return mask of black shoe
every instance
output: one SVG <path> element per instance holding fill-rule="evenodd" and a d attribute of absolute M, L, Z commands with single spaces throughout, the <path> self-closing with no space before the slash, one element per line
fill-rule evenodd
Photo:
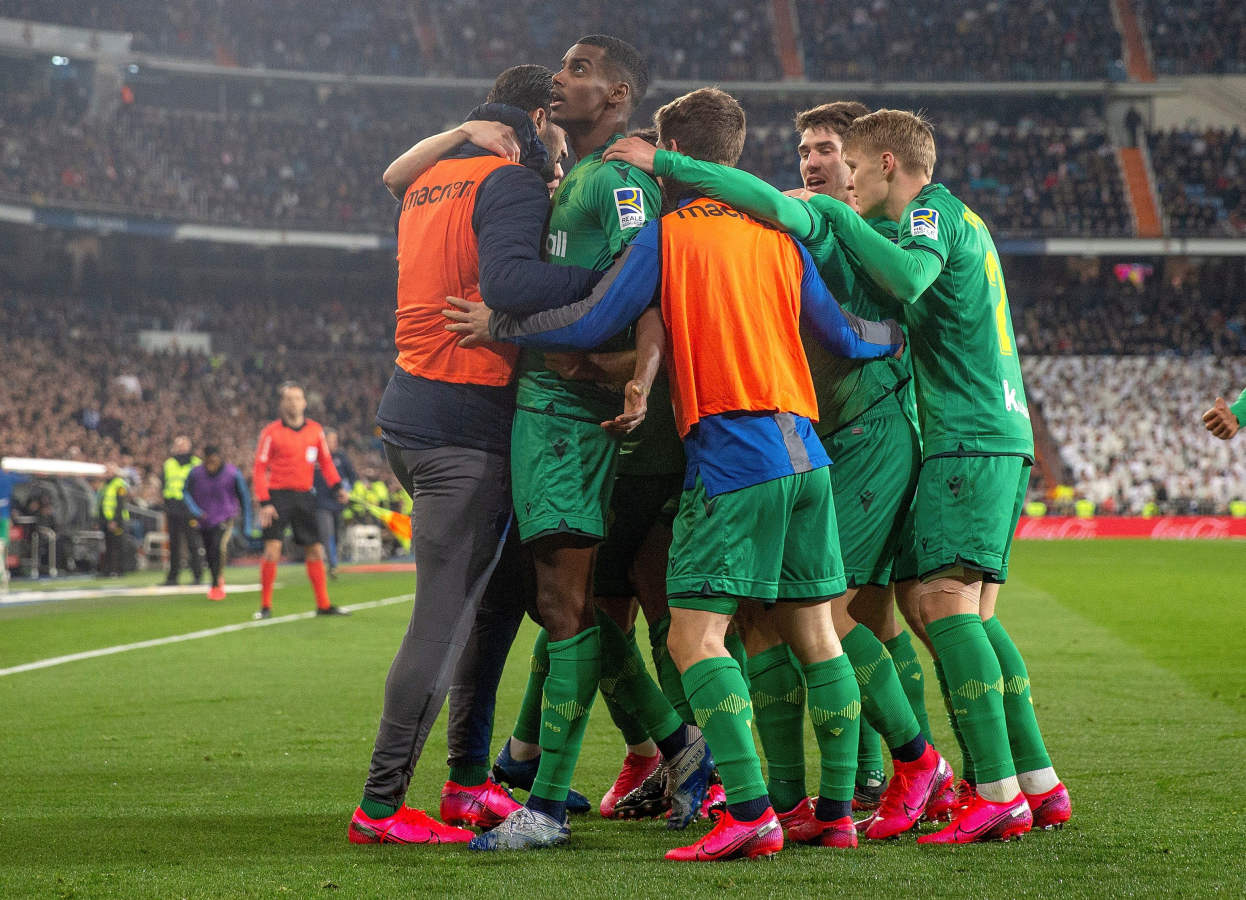
<path fill-rule="evenodd" d="M 253 619 L 257 620 L 268 619 L 272 618 L 272 608 L 262 608 L 253 614 Z"/>
<path fill-rule="evenodd" d="M 337 580 L 338 576 L 338 570 L 336 566 L 331 566 L 328 570 L 328 574 L 331 579 Z"/>
<path fill-rule="evenodd" d="M 854 794 L 852 800 L 852 810 L 857 811 L 873 811 L 879 808 L 882 796 L 887 786 L 887 780 L 880 783 L 863 785 L 858 783 L 854 785 Z"/>
<path fill-rule="evenodd" d="M 644 781 L 615 804 L 615 817 L 622 819 L 657 818 L 672 807 L 667 783 L 669 768 L 667 763 L 665 759 Z"/>
<path fill-rule="evenodd" d="M 319 608 L 315 611 L 317 616 L 349 616 L 350 612 L 335 605 L 331 605 L 324 608 Z"/>

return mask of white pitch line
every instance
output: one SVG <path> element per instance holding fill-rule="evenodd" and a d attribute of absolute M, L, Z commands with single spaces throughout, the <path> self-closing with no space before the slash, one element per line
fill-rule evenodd
<path fill-rule="evenodd" d="M 121 586 L 62 589 L 36 589 L 0 594 L 0 606 L 21 605 L 79 599 L 111 598 L 125 596 L 157 596 L 206 595 L 204 585 L 167 585 L 159 584 L 147 586 Z M 251 593 L 259 592 L 262 586 L 258 583 L 229 585 L 230 594 Z M 276 582 L 275 587 L 282 587 L 281 582 Z"/>
<path fill-rule="evenodd" d="M 130 651 L 184 642 L 241 631 L 246 629 L 264 627 L 312 618 L 316 616 L 315 610 L 267 619 L 255 620 L 182 634 L 119 645 L 39 660 L 7 668 L 0 669 L 0 677 L 57 666 L 62 664 L 117 654 Z M 413 595 L 406 594 L 341 607 L 349 612 L 409 602 L 413 599 Z"/>

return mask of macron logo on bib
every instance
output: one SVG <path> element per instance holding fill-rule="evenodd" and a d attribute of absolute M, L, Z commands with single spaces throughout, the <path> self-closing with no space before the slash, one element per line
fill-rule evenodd
<path fill-rule="evenodd" d="M 910 231 L 913 236 L 922 236 L 934 240 L 938 240 L 938 234 L 939 216 L 937 211 L 929 208 L 922 208 L 912 211 L 910 218 Z"/>
<path fill-rule="evenodd" d="M 616 188 L 613 192 L 621 230 L 626 230 L 643 226 L 646 220 L 643 202 L 643 195 L 639 187 Z"/>

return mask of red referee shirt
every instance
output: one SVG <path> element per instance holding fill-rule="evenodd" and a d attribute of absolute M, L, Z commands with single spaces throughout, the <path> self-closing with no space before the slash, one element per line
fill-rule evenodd
<path fill-rule="evenodd" d="M 260 434 L 253 470 L 253 493 L 258 502 L 265 503 L 270 500 L 270 490 L 287 490 L 305 492 L 312 491 L 315 465 L 319 465 L 330 490 L 335 490 L 342 480 L 334 466 L 322 427 L 312 419 L 305 419 L 300 428 L 292 428 L 279 418 L 266 426 Z"/>

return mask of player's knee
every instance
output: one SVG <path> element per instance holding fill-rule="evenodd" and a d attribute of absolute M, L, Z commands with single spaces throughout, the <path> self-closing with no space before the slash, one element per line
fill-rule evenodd
<path fill-rule="evenodd" d="M 667 648 L 672 660 L 681 673 L 697 663 L 707 659 L 729 655 L 725 647 L 722 635 L 696 628 L 681 627 L 674 620 L 667 637 Z"/>
<path fill-rule="evenodd" d="M 958 569 L 939 573 L 934 577 L 921 583 L 919 590 L 920 618 L 923 626 L 952 615 L 967 614 L 978 614 L 982 583 L 980 574 L 968 570 Z"/>

